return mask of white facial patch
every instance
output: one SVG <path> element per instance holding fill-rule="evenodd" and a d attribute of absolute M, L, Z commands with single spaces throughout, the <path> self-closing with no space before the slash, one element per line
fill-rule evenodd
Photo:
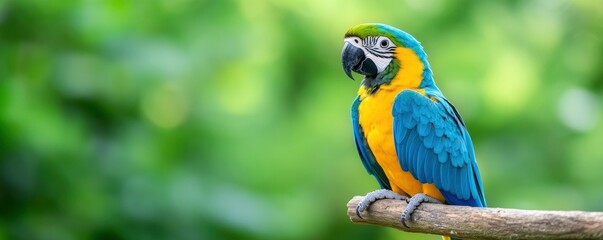
<path fill-rule="evenodd" d="M 392 59 L 391 57 L 386 57 L 378 56 L 366 49 L 372 49 L 375 51 L 382 50 L 387 47 L 395 47 L 387 37 L 374 37 L 370 36 L 363 40 L 358 37 L 348 37 L 344 39 L 344 41 L 356 47 L 361 49 L 364 53 L 366 58 L 371 59 L 375 64 L 377 68 L 380 74 L 390 63 Z M 388 44 L 385 46 L 378 45 L 383 41 L 387 41 Z"/>
<path fill-rule="evenodd" d="M 390 58 L 382 58 L 374 55 L 370 53 L 366 53 L 366 49 L 365 51 L 366 57 L 370 59 L 374 62 L 378 69 L 378 72 L 381 73 L 390 63 L 392 59 Z"/>

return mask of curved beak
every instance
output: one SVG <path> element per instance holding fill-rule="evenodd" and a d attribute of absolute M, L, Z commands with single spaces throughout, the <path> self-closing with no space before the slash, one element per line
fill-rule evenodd
<path fill-rule="evenodd" d="M 354 79 L 352 75 L 351 71 L 354 71 L 360 74 L 367 76 L 373 76 L 378 74 L 378 70 L 377 67 L 373 61 L 365 56 L 363 50 L 347 42 L 345 42 L 342 52 L 342 63 L 344 71 L 349 78 Z"/>

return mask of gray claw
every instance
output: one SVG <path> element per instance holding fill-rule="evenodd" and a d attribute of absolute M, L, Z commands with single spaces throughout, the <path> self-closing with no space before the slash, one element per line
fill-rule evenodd
<path fill-rule="evenodd" d="M 380 189 L 371 192 L 367 194 L 357 206 L 356 210 L 356 214 L 359 218 L 363 219 L 363 218 L 360 213 L 366 210 L 370 205 L 371 204 L 377 200 L 382 199 L 390 199 L 405 200 L 408 198 L 405 196 L 387 189 Z"/>
<path fill-rule="evenodd" d="M 406 200 L 408 204 L 401 216 L 401 224 L 407 228 L 409 228 L 409 227 L 406 223 L 410 218 L 412 214 L 416 209 L 419 206 L 424 202 L 430 203 L 443 204 L 440 201 L 427 195 L 422 193 L 418 193 L 413 196 L 409 199 Z"/>

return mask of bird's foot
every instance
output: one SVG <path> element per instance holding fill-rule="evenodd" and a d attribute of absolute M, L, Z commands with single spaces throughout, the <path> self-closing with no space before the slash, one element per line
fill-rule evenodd
<path fill-rule="evenodd" d="M 356 214 L 359 218 L 363 219 L 360 213 L 367 209 L 370 205 L 371 204 L 377 200 L 382 199 L 391 199 L 404 200 L 408 201 L 408 197 L 392 191 L 387 189 L 380 189 L 371 192 L 367 194 L 357 206 L 356 209 Z"/>
<path fill-rule="evenodd" d="M 443 204 L 440 201 L 427 195 L 422 193 L 419 193 L 406 200 L 408 204 L 401 216 L 401 223 L 407 228 L 409 228 L 406 223 L 410 218 L 412 213 L 415 211 L 418 206 L 425 202 L 430 203 Z"/>

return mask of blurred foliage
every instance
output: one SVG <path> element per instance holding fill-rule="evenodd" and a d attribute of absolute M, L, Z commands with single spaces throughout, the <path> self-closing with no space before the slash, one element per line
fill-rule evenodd
<path fill-rule="evenodd" d="M 191 0 L 133 1 L 18 0 L 0 2 L 0 239 L 426 239 L 427 235 L 409 234 L 379 227 L 352 225 L 345 214 L 347 200 L 379 187 L 361 166 L 351 135 L 349 108 L 359 83 L 349 81 L 339 67 L 343 34 L 350 26 L 365 22 L 382 22 L 404 29 L 422 41 L 431 62 L 438 85 L 461 112 L 473 137 L 489 206 L 532 209 L 603 210 L 603 126 L 601 122 L 603 74 L 603 3 L 598 1 L 443 1 L 435 0 L 381 1 L 257 0 L 195 1 Z"/>

